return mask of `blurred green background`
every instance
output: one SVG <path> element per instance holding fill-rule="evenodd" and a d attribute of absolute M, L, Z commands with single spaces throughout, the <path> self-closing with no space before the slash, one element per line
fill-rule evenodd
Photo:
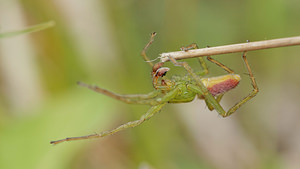
<path fill-rule="evenodd" d="M 153 90 L 150 75 L 151 69 L 139 54 L 149 38 L 149 34 L 155 30 L 158 34 L 147 54 L 154 60 L 159 53 L 179 50 L 181 46 L 196 43 L 201 47 L 222 45 L 287 37 L 300 36 L 300 1 L 292 0 L 243 0 L 220 1 L 188 0 L 184 1 L 174 0 L 88 0 L 84 1 L 68 0 L 1 0 L 0 5 L 0 31 L 5 32 L 52 20 L 56 22 L 55 27 L 34 33 L 0 40 L 0 169 L 7 169 L 82 169 L 94 169 L 98 168 L 113 169 L 179 169 L 183 168 L 200 169 L 236 169 L 245 168 L 258 169 L 273 168 L 295 169 L 300 167 L 300 105 L 299 46 L 248 52 L 248 59 L 256 77 L 260 92 L 256 97 L 228 118 L 221 118 L 215 111 L 210 112 L 202 101 L 196 100 L 191 103 L 167 105 L 160 113 L 142 125 L 102 139 L 64 143 L 54 146 L 50 145 L 49 141 L 71 136 L 80 136 L 111 129 L 126 122 L 139 118 L 150 107 L 125 104 L 76 85 L 77 80 L 97 85 L 115 92 L 124 94 L 147 93 Z M 227 109 L 249 93 L 252 89 L 240 54 L 213 56 L 240 74 L 243 79 L 238 88 L 228 93 L 220 103 Z M 211 76 L 224 74 L 226 72 L 208 62 Z M 174 74 L 186 75 L 182 68 L 175 68 L 169 63 L 171 70 L 167 76 Z M 199 65 L 192 59 L 188 61 L 195 70 L 199 70 Z"/>

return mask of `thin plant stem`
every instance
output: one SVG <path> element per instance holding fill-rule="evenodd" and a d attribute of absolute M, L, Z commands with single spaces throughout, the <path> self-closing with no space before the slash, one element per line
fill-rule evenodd
<path fill-rule="evenodd" d="M 259 41 L 255 42 L 251 42 L 236 44 L 227 45 L 214 47 L 205 48 L 189 50 L 187 51 L 180 51 L 164 53 L 160 54 L 160 58 L 162 62 L 170 61 L 169 60 L 170 55 L 173 58 L 177 60 L 191 58 L 199 57 L 204 56 L 217 55 L 231 53 L 235 53 L 240 52 L 257 50 L 264 49 L 281 47 L 297 45 L 300 45 L 300 36 L 296 36 L 296 37 L 283 38 L 270 40 Z"/>

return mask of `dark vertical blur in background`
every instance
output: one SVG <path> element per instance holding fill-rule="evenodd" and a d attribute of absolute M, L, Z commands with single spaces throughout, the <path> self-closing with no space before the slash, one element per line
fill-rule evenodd
<path fill-rule="evenodd" d="M 178 50 L 181 46 L 196 43 L 201 47 L 222 45 L 287 37 L 300 35 L 300 1 L 292 0 L 240 0 L 220 1 L 188 0 L 184 1 L 174 0 L 116 0 L 112 1 L 98 0 L 77 1 L 73 0 L 1 0 L 0 5 L 0 31 L 4 32 L 51 20 L 56 21 L 56 26 L 50 29 L 30 34 L 0 40 L 0 168 L 5 169 L 82 169 L 96 169 L 100 168 L 119 169 L 178 169 L 185 168 L 234 169 L 247 168 L 251 169 L 272 168 L 297 169 L 300 165 L 300 78 L 299 74 L 300 50 L 298 46 L 248 52 L 248 58 L 255 75 L 261 92 L 252 100 L 230 117 L 223 119 L 215 111 L 209 112 L 203 101 L 197 100 L 190 103 L 167 105 L 157 116 L 140 126 L 103 139 L 65 143 L 55 146 L 50 146 L 49 141 L 71 136 L 79 136 L 111 129 L 125 122 L 139 118 L 150 107 L 125 104 L 76 85 L 78 80 L 97 85 L 118 93 L 147 93 L 153 90 L 150 75 L 151 69 L 139 54 L 154 30 L 159 34 L 147 54 L 154 60 L 159 53 Z M 252 89 L 240 54 L 212 56 L 242 75 L 242 81 L 238 88 L 223 97 L 222 104 L 227 109 L 249 93 Z M 225 71 L 209 63 L 210 76 L 225 74 Z M 183 70 L 168 64 L 171 68 L 168 76 L 173 74 L 186 75 Z M 192 59 L 188 61 L 195 70 L 199 70 L 199 65 Z"/>

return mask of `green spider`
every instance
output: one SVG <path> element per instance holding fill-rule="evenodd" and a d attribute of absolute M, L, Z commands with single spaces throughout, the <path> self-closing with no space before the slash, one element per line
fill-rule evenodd
<path fill-rule="evenodd" d="M 171 56 L 169 56 L 170 61 L 176 66 L 181 66 L 187 71 L 189 76 L 179 77 L 174 75 L 171 80 L 163 76 L 170 70 L 168 67 L 162 67 L 164 63 L 161 62 L 154 64 L 150 61 L 146 54 L 146 51 L 153 41 L 156 34 L 155 32 L 151 34 L 150 40 L 145 46 L 141 54 L 146 62 L 152 67 L 152 82 L 155 89 L 154 91 L 147 94 L 127 95 L 122 95 L 114 93 L 96 86 L 92 86 L 81 82 L 77 82 L 81 86 L 86 87 L 94 91 L 124 102 L 130 104 L 139 104 L 150 105 L 151 107 L 140 119 L 126 123 L 112 130 L 102 132 L 98 134 L 94 134 L 76 137 L 72 137 L 50 142 L 52 144 L 56 144 L 68 141 L 98 138 L 110 135 L 128 128 L 136 127 L 152 117 L 157 113 L 168 103 L 180 103 L 191 102 L 197 97 L 204 100 L 211 111 L 216 110 L 222 117 L 226 117 L 232 114 L 240 107 L 256 95 L 259 91 L 254 77 L 247 60 L 246 55 L 244 51 L 242 57 L 247 68 L 253 88 L 252 92 L 247 96 L 233 106 L 226 112 L 219 103 L 224 94 L 228 91 L 236 87 L 241 79 L 239 75 L 234 73 L 234 71 L 219 62 L 208 56 L 207 59 L 225 70 L 229 74 L 221 76 L 206 78 L 200 78 L 208 73 L 207 67 L 203 57 L 198 58 L 198 59 L 203 70 L 199 72 L 194 72 L 188 64 L 184 62 L 178 62 Z M 191 46 L 181 48 L 182 51 L 189 51 L 187 50 L 198 48 L 196 44 L 189 45 Z"/>

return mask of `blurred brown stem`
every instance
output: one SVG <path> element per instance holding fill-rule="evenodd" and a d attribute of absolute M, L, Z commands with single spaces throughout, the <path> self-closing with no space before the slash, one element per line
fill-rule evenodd
<path fill-rule="evenodd" d="M 170 61 L 169 60 L 168 56 L 171 56 L 177 60 L 191 58 L 205 56 L 224 54 L 231 53 L 247 51 L 250 51 L 263 49 L 274 48 L 287 46 L 300 45 L 300 36 L 296 36 L 296 37 L 283 38 L 279 39 L 268 40 L 253 42 L 244 43 L 236 44 L 221 46 L 205 48 L 191 50 L 185 51 L 180 51 L 164 53 L 160 54 L 160 58 L 162 62 Z"/>

